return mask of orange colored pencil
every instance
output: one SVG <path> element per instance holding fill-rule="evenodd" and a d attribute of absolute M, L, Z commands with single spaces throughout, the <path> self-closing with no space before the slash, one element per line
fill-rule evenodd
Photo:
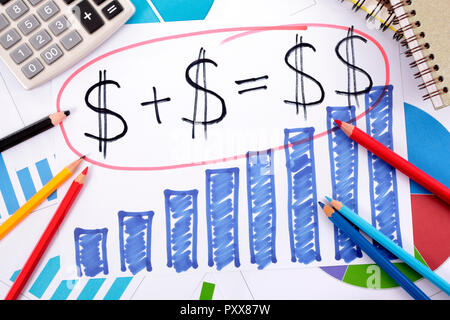
<path fill-rule="evenodd" d="M 58 229 L 81 190 L 84 184 L 84 183 L 88 168 L 87 166 L 82 173 L 76 178 L 74 180 L 47 227 L 24 266 L 21 270 L 13 285 L 10 289 L 5 299 L 6 300 L 15 300 L 19 295 L 33 273 L 35 268 L 39 262 L 53 238 Z"/>
<path fill-rule="evenodd" d="M 397 169 L 422 186 L 440 198 L 448 204 L 450 204 L 450 189 L 435 179 L 400 156 L 358 128 L 352 125 L 335 119 L 335 122 L 349 138 L 353 140 L 392 166 Z"/>

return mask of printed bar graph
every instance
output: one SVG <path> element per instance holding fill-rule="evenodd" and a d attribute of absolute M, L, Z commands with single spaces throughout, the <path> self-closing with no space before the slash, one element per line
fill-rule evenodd
<path fill-rule="evenodd" d="M 370 191 L 371 213 L 373 226 L 378 229 L 400 246 L 402 246 L 402 240 L 400 228 L 398 203 L 396 170 L 388 164 L 370 152 L 368 152 L 369 185 Z M 381 101 L 366 115 L 366 130 L 369 135 L 391 149 L 393 149 L 393 141 L 392 130 L 393 122 L 392 109 L 393 105 L 392 94 L 393 88 L 391 84 L 388 86 L 378 86 L 373 88 L 365 97 L 366 109 L 371 106 L 382 96 Z M 391 259 L 395 257 L 379 245 L 378 247 L 386 252 Z"/>
<path fill-rule="evenodd" d="M 102 286 L 106 279 L 104 278 L 91 278 L 83 288 L 78 297 L 77 300 L 93 300 Z"/>
<path fill-rule="evenodd" d="M 119 221 L 119 239 L 120 249 L 121 271 L 126 271 L 128 269 L 135 275 L 144 268 L 148 271 L 152 271 L 151 260 L 151 237 L 152 219 L 154 215 L 154 211 L 140 212 L 131 212 L 119 211 L 118 215 Z"/>
<path fill-rule="evenodd" d="M 44 159 L 35 163 L 40 178 L 43 185 L 47 184 L 53 177 L 53 175 L 50 168 L 49 163 L 47 159 Z M 52 200 L 56 199 L 57 195 L 57 191 L 56 190 L 46 199 L 51 200 Z"/>
<path fill-rule="evenodd" d="M 62 280 L 53 294 L 50 299 L 51 300 L 67 300 L 67 299 L 75 286 L 77 284 L 78 280 L 74 279 L 76 280 Z"/>
<path fill-rule="evenodd" d="M 48 260 L 48 261 L 42 271 L 41 271 L 29 290 L 29 292 L 38 298 L 41 298 L 56 275 L 60 269 L 60 257 L 56 256 Z"/>
<path fill-rule="evenodd" d="M 9 175 L 4 159 L 0 152 L 0 190 L 9 215 L 13 214 L 20 207 Z"/>
<path fill-rule="evenodd" d="M 108 264 L 106 248 L 107 234 L 108 230 L 106 228 L 89 230 L 87 229 L 77 228 L 74 230 L 75 246 L 75 258 L 78 272 L 78 276 L 82 276 L 84 271 L 85 276 L 93 277 L 99 274 L 99 273 L 108 274 Z"/>
<path fill-rule="evenodd" d="M 166 223 L 167 266 L 170 268 L 173 266 L 177 273 L 185 271 L 189 269 L 198 267 L 197 258 L 197 233 L 198 211 L 197 200 L 198 190 L 176 191 L 167 189 L 164 191 L 165 199 Z"/>
<path fill-rule="evenodd" d="M 329 132 L 328 137 L 332 192 L 333 198 L 344 203 L 357 213 L 358 193 L 358 144 L 346 136 L 342 130 L 331 130 L 336 127 L 334 120 L 339 120 L 347 122 L 355 118 L 355 106 L 345 107 L 327 107 L 327 128 Z M 346 262 L 350 262 L 357 258 L 362 257 L 361 249 L 352 242 L 348 236 L 335 226 L 334 229 L 335 253 L 335 259 L 338 260 L 342 259 Z"/>
<path fill-rule="evenodd" d="M 114 281 L 110 288 L 105 295 L 103 299 L 104 300 L 119 300 L 120 298 L 123 294 L 125 290 L 128 286 L 132 279 L 132 277 L 119 277 L 114 280 Z"/>
<path fill-rule="evenodd" d="M 263 269 L 271 263 L 276 263 L 275 241 L 276 237 L 276 210 L 275 189 L 273 167 L 273 157 L 272 150 L 258 152 L 247 152 L 247 185 L 248 205 L 249 227 L 250 259 L 252 264 L 257 264 L 257 269 Z"/>
<path fill-rule="evenodd" d="M 24 197 L 22 199 L 15 189 L 5 162 L 3 157 L 0 153 L 0 192 L 8 214 L 11 215 L 19 209 L 21 205 L 35 194 L 40 187 L 44 185 L 53 178 L 53 176 L 48 159 L 45 158 L 35 163 L 37 174 L 33 174 L 37 177 L 33 179 L 32 171 L 30 170 L 31 166 L 20 169 L 15 172 L 19 181 L 20 187 Z M 57 199 L 57 191 L 54 191 L 47 199 L 50 201 Z M 2 213 L 0 211 L 0 218 L 2 217 Z M 38 186 L 35 185 L 37 181 Z"/>
<path fill-rule="evenodd" d="M 308 264 L 315 260 L 321 261 L 319 238 L 317 206 L 317 197 L 313 138 L 314 132 L 314 128 L 310 127 L 305 128 L 285 129 L 285 150 L 288 186 L 288 221 L 291 255 L 291 261 Z"/>
<path fill-rule="evenodd" d="M 239 183 L 239 168 L 226 168 L 224 169 L 212 169 L 206 170 L 206 210 L 208 243 L 208 265 L 212 267 L 215 263 L 218 271 L 226 266 L 234 261 L 235 268 L 240 266 L 239 256 L 238 233 L 238 205 Z"/>

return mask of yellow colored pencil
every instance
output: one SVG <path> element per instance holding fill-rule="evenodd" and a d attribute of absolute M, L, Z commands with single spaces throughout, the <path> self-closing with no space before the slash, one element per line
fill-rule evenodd
<path fill-rule="evenodd" d="M 68 165 L 55 176 L 45 185 L 21 207 L 2 224 L 0 226 L 0 240 L 23 220 L 23 219 L 37 207 L 49 196 L 73 174 L 84 158 L 84 156 Z"/>

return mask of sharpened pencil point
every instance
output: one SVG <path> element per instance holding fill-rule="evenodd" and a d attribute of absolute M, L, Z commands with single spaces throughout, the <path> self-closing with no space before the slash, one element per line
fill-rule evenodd
<path fill-rule="evenodd" d="M 342 121 L 335 119 L 334 121 L 340 128 L 342 125 Z"/>
<path fill-rule="evenodd" d="M 70 114 L 70 112 L 71 111 L 68 110 L 64 111 L 64 114 L 67 116 L 71 115 Z"/>
<path fill-rule="evenodd" d="M 319 201 L 318 202 L 318 203 L 322 209 L 323 209 L 325 205 L 323 205 L 325 204 Z"/>
<path fill-rule="evenodd" d="M 82 174 L 86 175 L 88 171 L 88 168 L 90 167 L 86 167 L 82 172 Z"/>
<path fill-rule="evenodd" d="M 86 155 L 84 155 L 79 158 L 81 159 L 85 159 L 86 157 Z"/>

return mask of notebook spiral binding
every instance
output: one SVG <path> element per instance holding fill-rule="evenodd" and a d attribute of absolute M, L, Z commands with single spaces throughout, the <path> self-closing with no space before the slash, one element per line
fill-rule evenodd
<path fill-rule="evenodd" d="M 432 53 L 425 54 L 425 50 L 430 49 L 430 44 L 425 40 L 421 40 L 426 37 L 425 32 L 415 31 L 411 37 L 404 38 L 404 32 L 408 30 L 420 28 L 421 24 L 419 20 L 409 23 L 396 31 L 393 37 L 398 40 L 405 38 L 399 43 L 404 47 L 409 47 L 405 52 L 406 57 L 411 57 L 415 52 L 423 51 L 424 57 L 410 63 L 410 67 L 415 68 L 426 62 L 428 67 L 414 74 L 415 79 L 421 78 L 425 75 L 432 74 L 433 78 L 429 81 L 425 81 L 418 85 L 419 89 L 426 89 L 431 86 L 436 86 L 444 81 L 443 76 L 434 73 L 440 70 L 437 64 L 427 63 L 434 59 L 434 54 Z M 393 24 L 399 24 L 400 20 L 408 19 L 415 16 L 416 14 L 415 10 L 409 10 L 408 6 L 412 4 L 412 0 L 403 0 L 389 8 L 389 11 L 393 13 L 397 9 L 403 6 L 405 10 L 405 13 L 399 16 L 394 18 Z M 431 92 L 429 92 L 423 96 L 423 100 L 427 100 L 439 95 L 442 95 L 448 93 L 448 87 L 443 87 Z M 413 47 L 409 46 L 415 40 L 420 41 L 425 43 L 419 43 Z"/>
<path fill-rule="evenodd" d="M 365 10 L 367 13 L 365 19 L 368 21 L 372 21 L 379 16 L 383 9 L 387 9 L 389 14 L 387 17 L 382 20 L 380 18 L 381 24 L 379 29 L 384 32 L 392 26 L 398 24 L 398 21 L 393 10 L 390 10 L 391 6 L 389 0 L 379 0 L 373 1 L 359 0 L 357 1 L 352 1 L 353 3 L 352 10 L 356 12 L 360 10 L 361 8 L 365 9 L 364 5 L 366 5 L 370 2 L 373 7 L 373 3 L 375 3 L 373 9 Z M 394 39 L 399 40 L 403 37 L 397 33 L 396 31 Z M 344 0 L 339 1 L 344 2 Z"/>

